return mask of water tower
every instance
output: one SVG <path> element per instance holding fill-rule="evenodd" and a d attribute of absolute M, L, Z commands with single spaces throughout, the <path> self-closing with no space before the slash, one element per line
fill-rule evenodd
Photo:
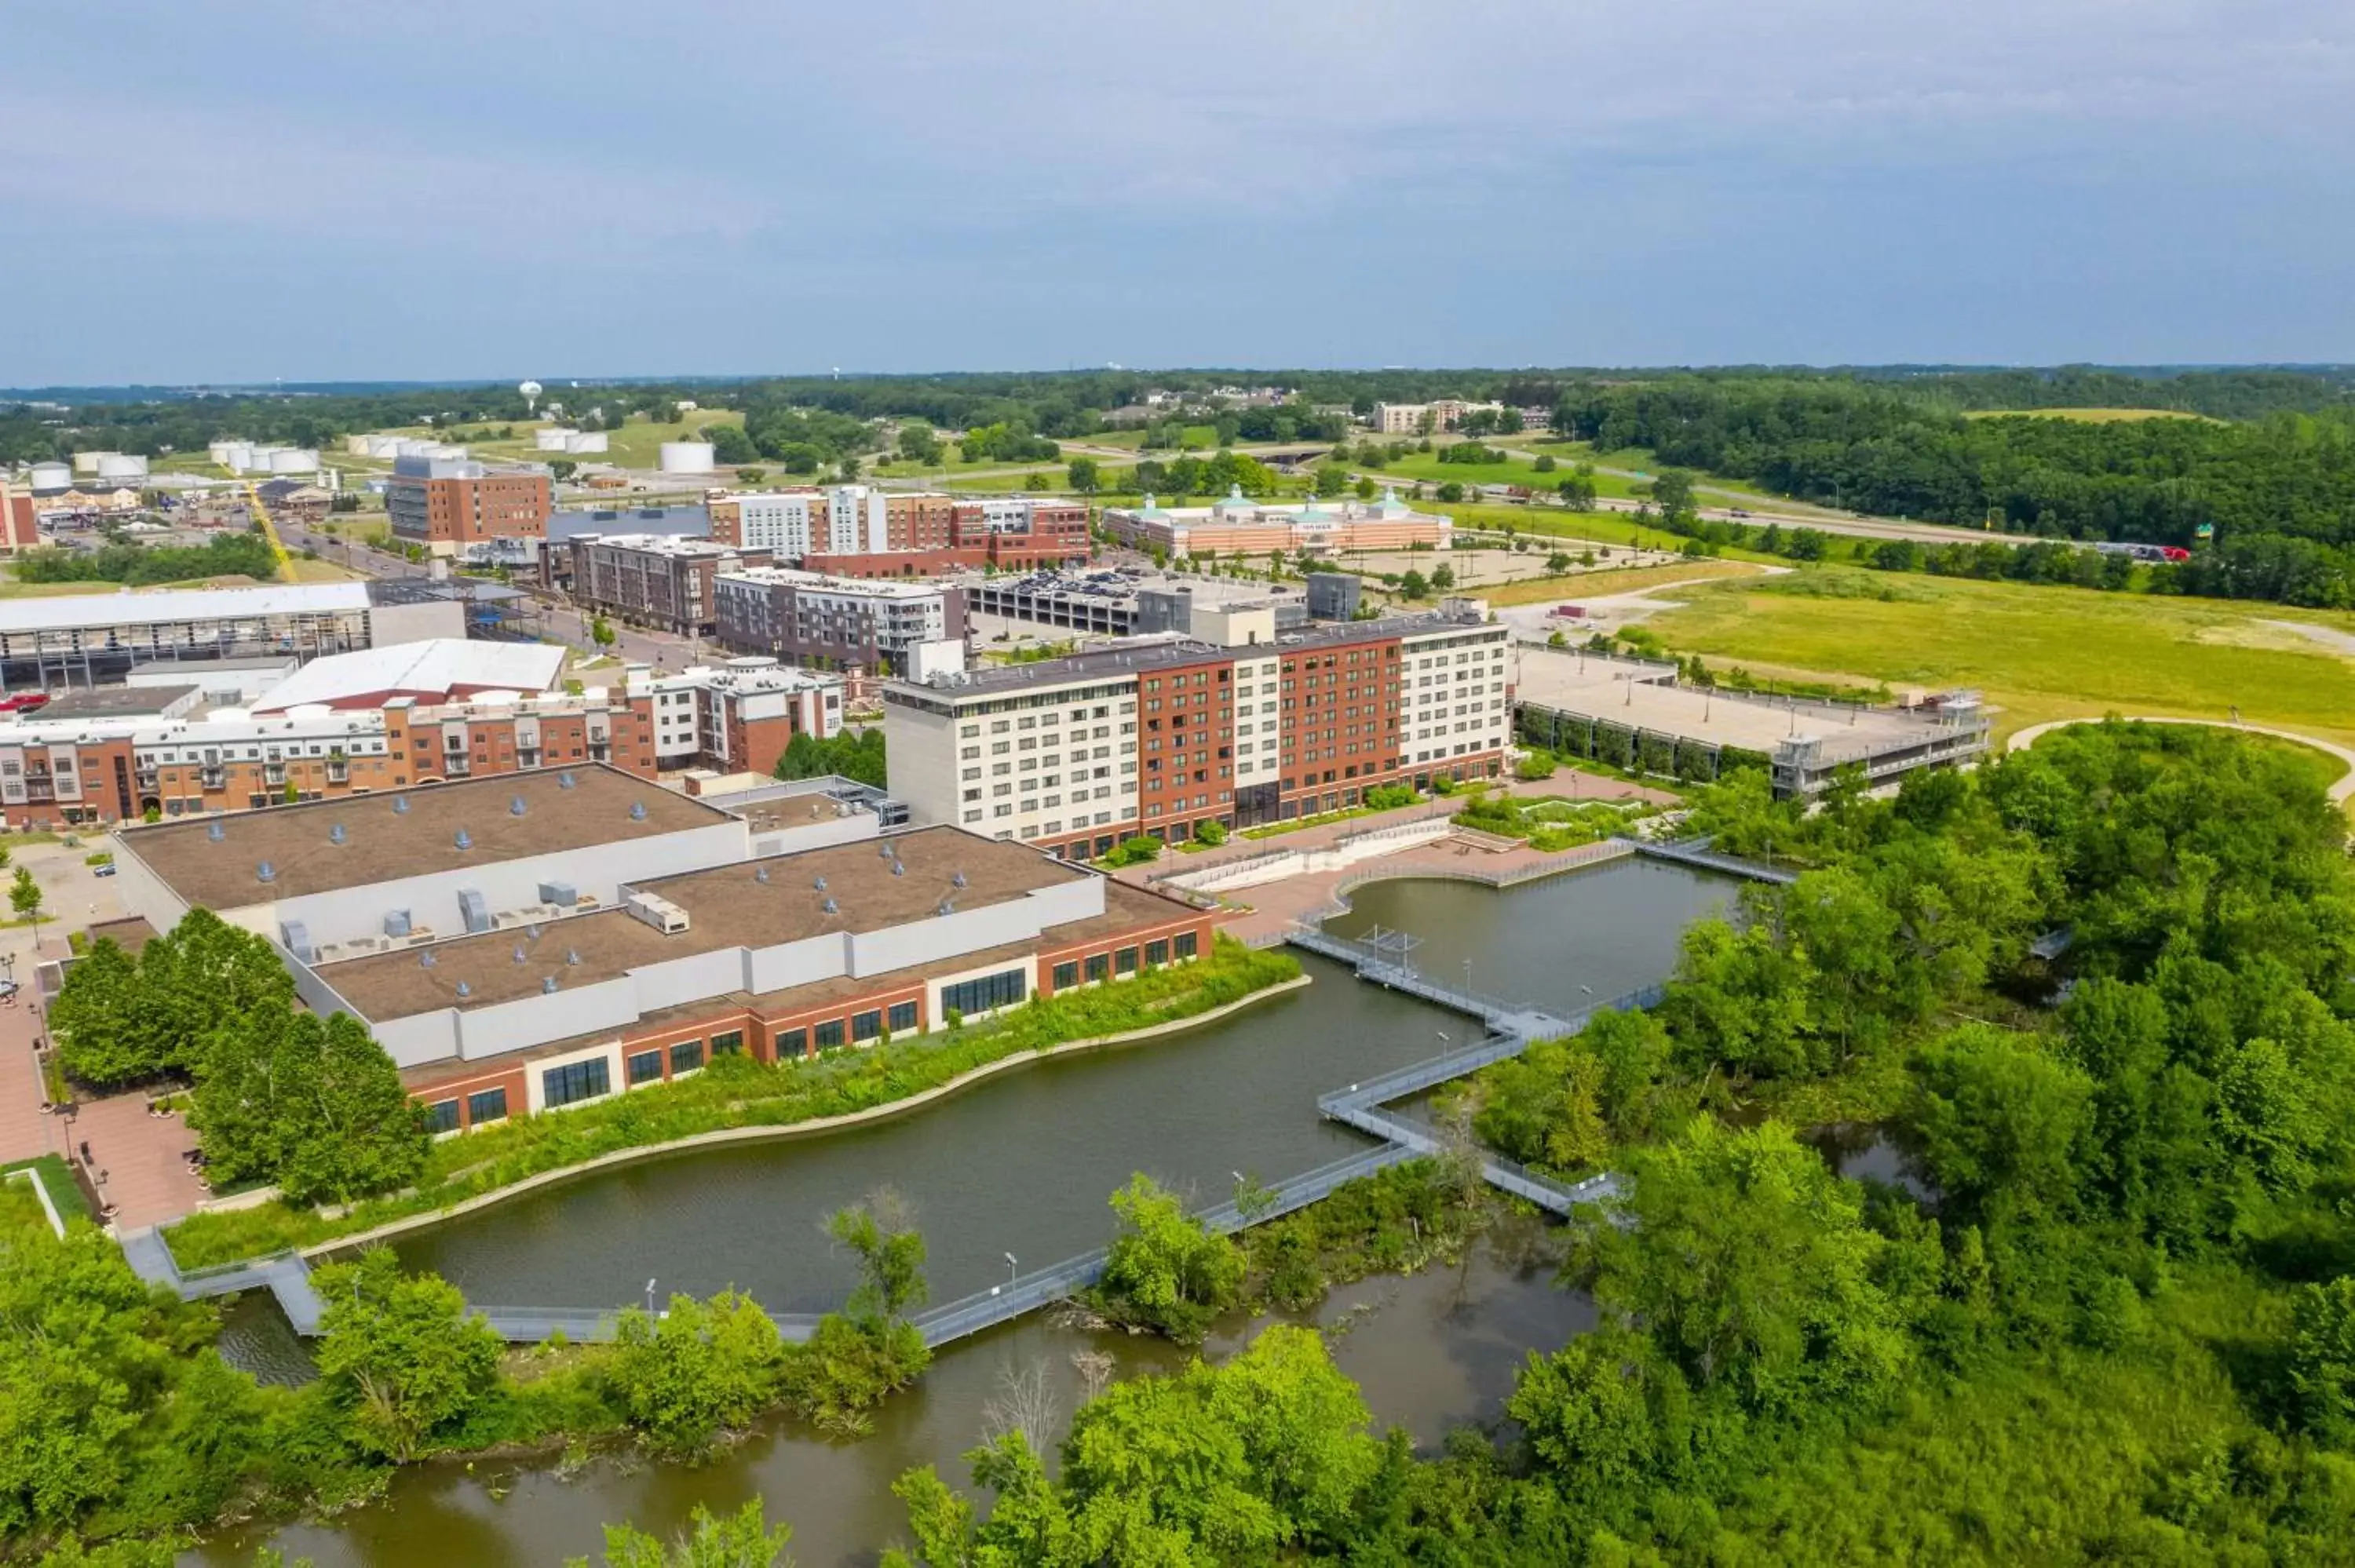
<path fill-rule="evenodd" d="M 543 389 L 540 384 L 535 380 L 526 380 L 519 384 L 517 390 L 527 399 L 527 414 L 536 412 L 536 403 Z"/>

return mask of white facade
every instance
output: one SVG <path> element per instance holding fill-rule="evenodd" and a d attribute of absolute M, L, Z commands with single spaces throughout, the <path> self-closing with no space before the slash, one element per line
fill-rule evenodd
<path fill-rule="evenodd" d="M 712 443 L 697 441 L 662 442 L 659 450 L 660 472 L 675 474 L 700 474 L 714 471 L 714 449 Z"/>
<path fill-rule="evenodd" d="M 1509 628 L 1474 625 L 1401 638 L 1401 754 L 1410 767 L 1444 762 L 1462 756 L 1504 748 L 1509 743 L 1511 727 L 1507 659 Z"/>
<path fill-rule="evenodd" d="M 888 501 L 885 493 L 870 486 L 844 484 L 828 491 L 826 497 L 826 552 L 837 554 L 882 553 L 889 549 Z"/>
<path fill-rule="evenodd" d="M 992 838 L 1033 840 L 1139 820 L 1136 683 L 1134 671 L 1097 672 L 1086 678 L 991 691 L 927 688 L 947 711 L 936 713 L 896 703 L 885 705 L 886 746 L 892 761 L 892 789 L 919 821 L 952 823 Z"/>
<path fill-rule="evenodd" d="M 814 491 L 740 495 L 730 498 L 739 509 L 741 546 L 746 549 L 766 549 L 778 556 L 798 558 L 814 552 L 813 537 L 822 529 L 829 507 L 825 494 Z"/>

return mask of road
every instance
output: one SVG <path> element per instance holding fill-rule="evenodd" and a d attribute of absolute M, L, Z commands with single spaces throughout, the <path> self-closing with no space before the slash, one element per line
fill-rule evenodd
<path fill-rule="evenodd" d="M 698 640 L 611 622 L 616 640 L 610 649 L 600 650 L 591 636 L 590 618 L 559 592 L 539 590 L 527 584 L 517 584 L 543 605 L 546 639 L 568 646 L 585 660 L 605 652 L 626 662 L 650 664 L 660 672 L 676 673 L 701 661 L 704 652 Z M 291 521 L 282 526 L 289 546 L 314 550 L 322 559 L 341 564 L 371 578 L 389 579 L 430 577 L 430 568 L 400 556 Z"/>

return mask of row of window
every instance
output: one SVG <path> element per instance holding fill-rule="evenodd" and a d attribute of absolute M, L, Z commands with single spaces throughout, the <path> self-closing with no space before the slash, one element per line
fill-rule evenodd
<path fill-rule="evenodd" d="M 1051 972 L 1052 986 L 1058 992 L 1082 984 L 1082 972 L 1088 983 L 1101 982 L 1110 974 L 1127 976 L 1138 971 L 1141 949 L 1132 945 L 1111 953 L 1089 955 L 1084 960 L 1067 960 L 1057 963 Z M 1172 960 L 1173 939 L 1155 939 L 1143 945 L 1142 960 L 1146 968 L 1157 968 Z M 1183 932 L 1174 938 L 1174 954 L 1178 960 L 1195 958 L 1199 951 L 1199 938 L 1195 932 Z"/>

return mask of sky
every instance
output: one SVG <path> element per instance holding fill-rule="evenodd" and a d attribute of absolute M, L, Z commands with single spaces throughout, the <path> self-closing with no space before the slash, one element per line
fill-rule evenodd
<path fill-rule="evenodd" d="M 7 0 L 0 7 L 0 386 L 1206 366 L 2319 362 L 2355 358 L 2355 5 L 2345 0 L 1193 0 L 1180 7 L 1069 3 L 814 5 L 805 0 L 406 0 L 399 6 L 275 0 Z"/>

